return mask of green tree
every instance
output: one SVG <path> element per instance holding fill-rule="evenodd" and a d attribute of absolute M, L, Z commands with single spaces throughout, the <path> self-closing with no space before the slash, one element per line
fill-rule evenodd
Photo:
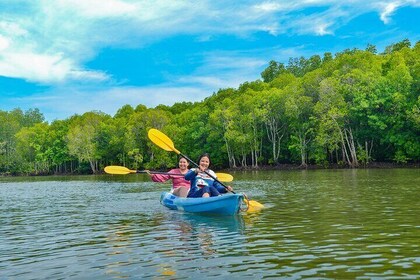
<path fill-rule="evenodd" d="M 261 74 L 261 76 L 264 82 L 268 83 L 272 81 L 279 75 L 282 73 L 284 73 L 286 70 L 283 63 L 280 63 L 273 60 L 272 59 L 269 63 L 269 65 Z"/>
<path fill-rule="evenodd" d="M 81 116 L 75 116 L 71 122 L 67 136 L 68 146 L 70 155 L 76 156 L 80 162 L 88 162 L 90 166 L 92 173 L 98 173 L 99 169 L 99 160 L 101 159 L 97 141 L 101 126 L 101 124 L 104 120 L 109 118 L 109 116 L 101 112 L 92 111 L 86 113 Z"/>
<path fill-rule="evenodd" d="M 300 159 L 300 167 L 307 167 L 308 163 L 309 143 L 312 141 L 313 123 L 311 116 L 313 115 L 314 104 L 311 97 L 305 95 L 300 85 L 297 83 L 286 88 L 287 95 L 287 99 L 285 102 L 286 110 L 286 114 L 289 121 L 290 131 L 289 151 L 293 154 L 297 154 Z"/>
<path fill-rule="evenodd" d="M 262 119 L 265 125 L 268 140 L 271 144 L 271 159 L 270 163 L 278 164 L 280 156 L 282 140 L 288 136 L 289 125 L 286 110 L 285 103 L 287 99 L 287 94 L 282 90 L 272 89 L 266 92 L 262 92 L 261 100 L 263 100 L 261 108 L 262 112 Z"/>
<path fill-rule="evenodd" d="M 17 149 L 19 153 L 23 160 L 23 163 L 20 169 L 20 173 L 35 174 L 40 174 L 49 173 L 50 165 L 50 161 L 48 157 L 47 150 L 47 141 L 48 131 L 49 127 L 47 123 L 38 123 L 31 127 L 25 127 L 20 130 L 16 135 L 17 143 Z"/>

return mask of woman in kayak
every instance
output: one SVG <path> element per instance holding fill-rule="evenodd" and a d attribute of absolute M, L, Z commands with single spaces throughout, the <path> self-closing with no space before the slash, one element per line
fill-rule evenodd
<path fill-rule="evenodd" d="M 217 196 L 221 193 L 225 193 L 233 190 L 230 186 L 227 186 L 227 189 L 221 184 L 213 179 L 212 177 L 217 178 L 215 173 L 209 169 L 210 161 L 210 156 L 206 153 L 199 157 L 198 164 L 200 168 L 193 168 L 189 170 L 185 176 L 185 179 L 191 182 L 189 191 L 187 197 L 194 197 L 192 198 L 203 197 Z"/>
<path fill-rule="evenodd" d="M 148 172 L 154 182 L 165 182 L 171 179 L 172 181 L 172 187 L 171 192 L 175 195 L 181 197 L 187 197 L 189 190 L 190 186 L 190 182 L 185 179 L 184 177 L 189 170 L 188 168 L 189 164 L 187 160 L 183 157 L 179 158 L 178 167 L 180 168 L 171 169 L 168 173 L 172 174 L 152 174 Z"/>

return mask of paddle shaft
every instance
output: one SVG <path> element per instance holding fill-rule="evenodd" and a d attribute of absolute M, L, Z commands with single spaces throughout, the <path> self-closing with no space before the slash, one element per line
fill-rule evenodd
<path fill-rule="evenodd" d="M 150 171 L 148 172 L 144 170 L 136 170 L 136 173 L 143 173 L 158 174 L 168 175 L 179 176 L 185 176 L 182 174 L 178 174 L 166 172 L 154 171 Z"/>
<path fill-rule="evenodd" d="M 200 169 L 200 166 L 192 160 L 185 155 L 183 154 L 177 150 L 175 151 L 179 152 L 178 154 L 186 159 L 196 167 Z M 206 171 L 202 171 L 205 173 L 217 182 L 222 185 L 225 189 L 229 191 L 228 187 L 221 182 L 215 177 L 208 172 Z M 234 194 L 236 193 L 232 190 L 230 191 Z"/>

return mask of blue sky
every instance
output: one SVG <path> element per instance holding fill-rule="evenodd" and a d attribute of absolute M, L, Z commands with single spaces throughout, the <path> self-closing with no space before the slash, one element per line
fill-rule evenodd
<path fill-rule="evenodd" d="M 420 38 L 420 0 L 348 0 L 245 1 L 155 0 L 151 1 L 117 0 L 0 0 L 0 110 L 8 111 L 18 107 L 24 110 L 37 107 L 48 121 L 67 118 L 73 115 L 95 110 L 113 115 L 125 104 L 154 107 L 160 104 L 170 105 L 184 101 L 200 101 L 222 88 L 237 88 L 242 82 L 258 80 L 271 59 L 287 64 L 290 57 L 322 55 L 326 52 L 336 53 L 347 48 L 365 49 L 368 44 L 375 45 L 380 53 L 387 46 L 407 38 L 414 45 Z"/>

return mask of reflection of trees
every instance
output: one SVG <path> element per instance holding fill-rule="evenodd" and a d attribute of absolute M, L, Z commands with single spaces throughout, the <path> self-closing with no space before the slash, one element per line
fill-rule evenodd
<path fill-rule="evenodd" d="M 106 275 L 115 278 L 128 278 L 133 276 L 130 271 L 136 265 L 141 271 L 141 277 L 155 277 L 160 275 L 164 277 L 178 277 L 187 266 L 194 265 L 196 259 L 207 260 L 214 259 L 219 255 L 223 255 L 230 252 L 233 244 L 237 243 L 242 247 L 245 222 L 244 215 L 230 216 L 204 216 L 174 211 L 166 211 L 152 215 L 141 215 L 123 220 L 116 224 L 112 225 L 106 236 L 106 244 L 107 248 L 105 268 Z"/>

